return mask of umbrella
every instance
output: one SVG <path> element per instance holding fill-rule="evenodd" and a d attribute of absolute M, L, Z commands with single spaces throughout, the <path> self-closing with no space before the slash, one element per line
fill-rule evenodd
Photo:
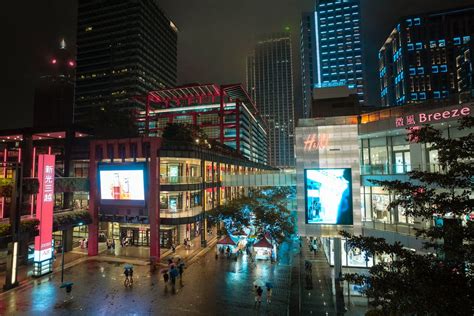
<path fill-rule="evenodd" d="M 273 284 L 270 282 L 266 282 L 265 285 L 267 288 L 273 288 Z"/>
<path fill-rule="evenodd" d="M 265 282 L 261 281 L 263 280 L 258 279 L 256 280 L 255 280 L 253 284 L 256 286 L 260 286 L 261 287 L 265 286 Z"/>
<path fill-rule="evenodd" d="M 133 265 L 129 264 L 125 264 L 124 268 L 126 269 L 130 269 L 133 268 Z"/>
<path fill-rule="evenodd" d="M 60 288 L 64 288 L 72 286 L 74 283 L 70 282 L 65 282 L 61 284 Z"/>

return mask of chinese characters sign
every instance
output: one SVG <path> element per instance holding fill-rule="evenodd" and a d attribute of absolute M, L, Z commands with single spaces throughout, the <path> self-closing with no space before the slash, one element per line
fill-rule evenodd
<path fill-rule="evenodd" d="M 409 127 L 418 124 L 426 124 L 440 121 L 453 118 L 456 119 L 464 116 L 468 116 L 472 113 L 470 107 L 465 107 L 459 108 L 431 113 L 419 113 L 395 118 L 395 127 Z"/>
<path fill-rule="evenodd" d="M 35 245 L 34 262 L 41 262 L 48 259 L 51 259 L 52 255 L 52 240 L 53 218 L 54 196 L 54 185 L 55 163 L 55 155 L 39 155 L 38 166 L 38 172 L 39 190 L 37 195 L 36 212 L 36 217 L 40 220 L 39 231 L 39 236 L 35 236 Z"/>
<path fill-rule="evenodd" d="M 329 139 L 328 134 L 319 134 L 321 135 L 314 134 L 310 134 L 306 139 L 304 142 L 304 151 L 310 151 L 322 149 L 327 148 Z"/>

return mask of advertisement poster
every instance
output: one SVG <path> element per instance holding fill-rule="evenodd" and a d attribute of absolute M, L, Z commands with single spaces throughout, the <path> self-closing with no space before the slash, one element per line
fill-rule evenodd
<path fill-rule="evenodd" d="M 144 170 L 122 170 L 119 169 L 115 170 L 99 170 L 100 178 L 100 184 L 101 200 L 137 200 L 142 201 L 145 199 L 144 176 Z"/>
<path fill-rule="evenodd" d="M 305 170 L 305 187 L 306 209 L 306 219 L 308 224 L 328 224 L 349 225 L 353 224 L 352 190 L 351 179 L 351 168 L 344 168 L 342 169 L 309 169 Z"/>
<path fill-rule="evenodd" d="M 36 217 L 40 220 L 39 231 L 39 235 L 35 237 L 34 260 L 36 262 L 41 262 L 52 258 L 52 241 L 54 194 L 55 159 L 55 155 L 39 155 L 38 162 L 38 172 L 39 190 L 37 195 L 36 210 Z"/>

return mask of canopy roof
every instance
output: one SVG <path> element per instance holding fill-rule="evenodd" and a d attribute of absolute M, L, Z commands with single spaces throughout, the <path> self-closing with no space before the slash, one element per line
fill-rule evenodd
<path fill-rule="evenodd" d="M 269 248 L 273 248 L 272 244 L 264 237 L 265 238 L 263 238 L 254 244 L 253 247 Z"/>
<path fill-rule="evenodd" d="M 233 245 L 235 246 L 236 244 L 230 236 L 225 236 L 224 238 L 217 242 L 217 244 Z"/>

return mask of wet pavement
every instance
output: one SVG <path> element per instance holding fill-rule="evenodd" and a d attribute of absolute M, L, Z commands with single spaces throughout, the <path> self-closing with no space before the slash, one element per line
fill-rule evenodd
<path fill-rule="evenodd" d="M 170 315 L 258 315 L 287 315 L 288 311 L 290 266 L 284 263 L 277 264 L 261 261 L 254 263 L 248 261 L 245 255 L 236 261 L 224 258 L 215 259 L 215 253 L 213 248 L 186 270 L 182 280 L 178 280 L 175 289 L 170 285 L 165 285 L 159 273 L 150 274 L 148 266 L 135 266 L 133 288 L 124 288 L 123 264 L 90 260 L 65 270 L 65 281 L 74 283 L 72 294 L 66 294 L 64 289 L 60 289 L 60 274 L 54 274 L 0 295 L 0 315 L 37 315 L 43 313 L 50 315 L 105 315 L 114 314 L 147 315 L 151 314 Z M 262 305 L 255 309 L 254 303 L 253 282 L 257 279 L 272 282 L 274 286 L 271 305 L 266 303 L 266 293 L 264 293 Z"/>
<path fill-rule="evenodd" d="M 315 255 L 305 250 L 305 244 L 301 255 L 298 247 L 285 243 L 280 247 L 278 264 L 265 261 L 252 262 L 245 254 L 236 260 L 224 258 L 215 259 L 215 247 L 188 250 L 178 249 L 177 254 L 185 258 L 185 252 L 191 253 L 184 262 L 193 264 L 186 268 L 182 281 L 178 279 L 174 288 L 169 284 L 165 284 L 159 272 L 151 273 L 148 265 L 134 265 L 134 283 L 132 288 L 124 288 L 123 262 L 102 261 L 101 257 L 83 262 L 69 268 L 65 272 L 65 281 L 74 283 L 72 293 L 67 295 L 60 287 L 60 272 L 22 285 L 16 289 L 0 294 L 0 315 L 38 315 L 42 313 L 50 315 L 199 315 L 336 315 L 337 302 L 333 292 L 332 270 L 325 259 L 322 250 Z M 254 306 L 254 280 L 273 283 L 272 303 L 267 303 L 265 290 L 261 305 Z M 304 260 L 310 260 L 313 264 L 312 275 L 309 279 L 304 270 Z M 360 315 L 350 311 L 345 315 Z"/>

